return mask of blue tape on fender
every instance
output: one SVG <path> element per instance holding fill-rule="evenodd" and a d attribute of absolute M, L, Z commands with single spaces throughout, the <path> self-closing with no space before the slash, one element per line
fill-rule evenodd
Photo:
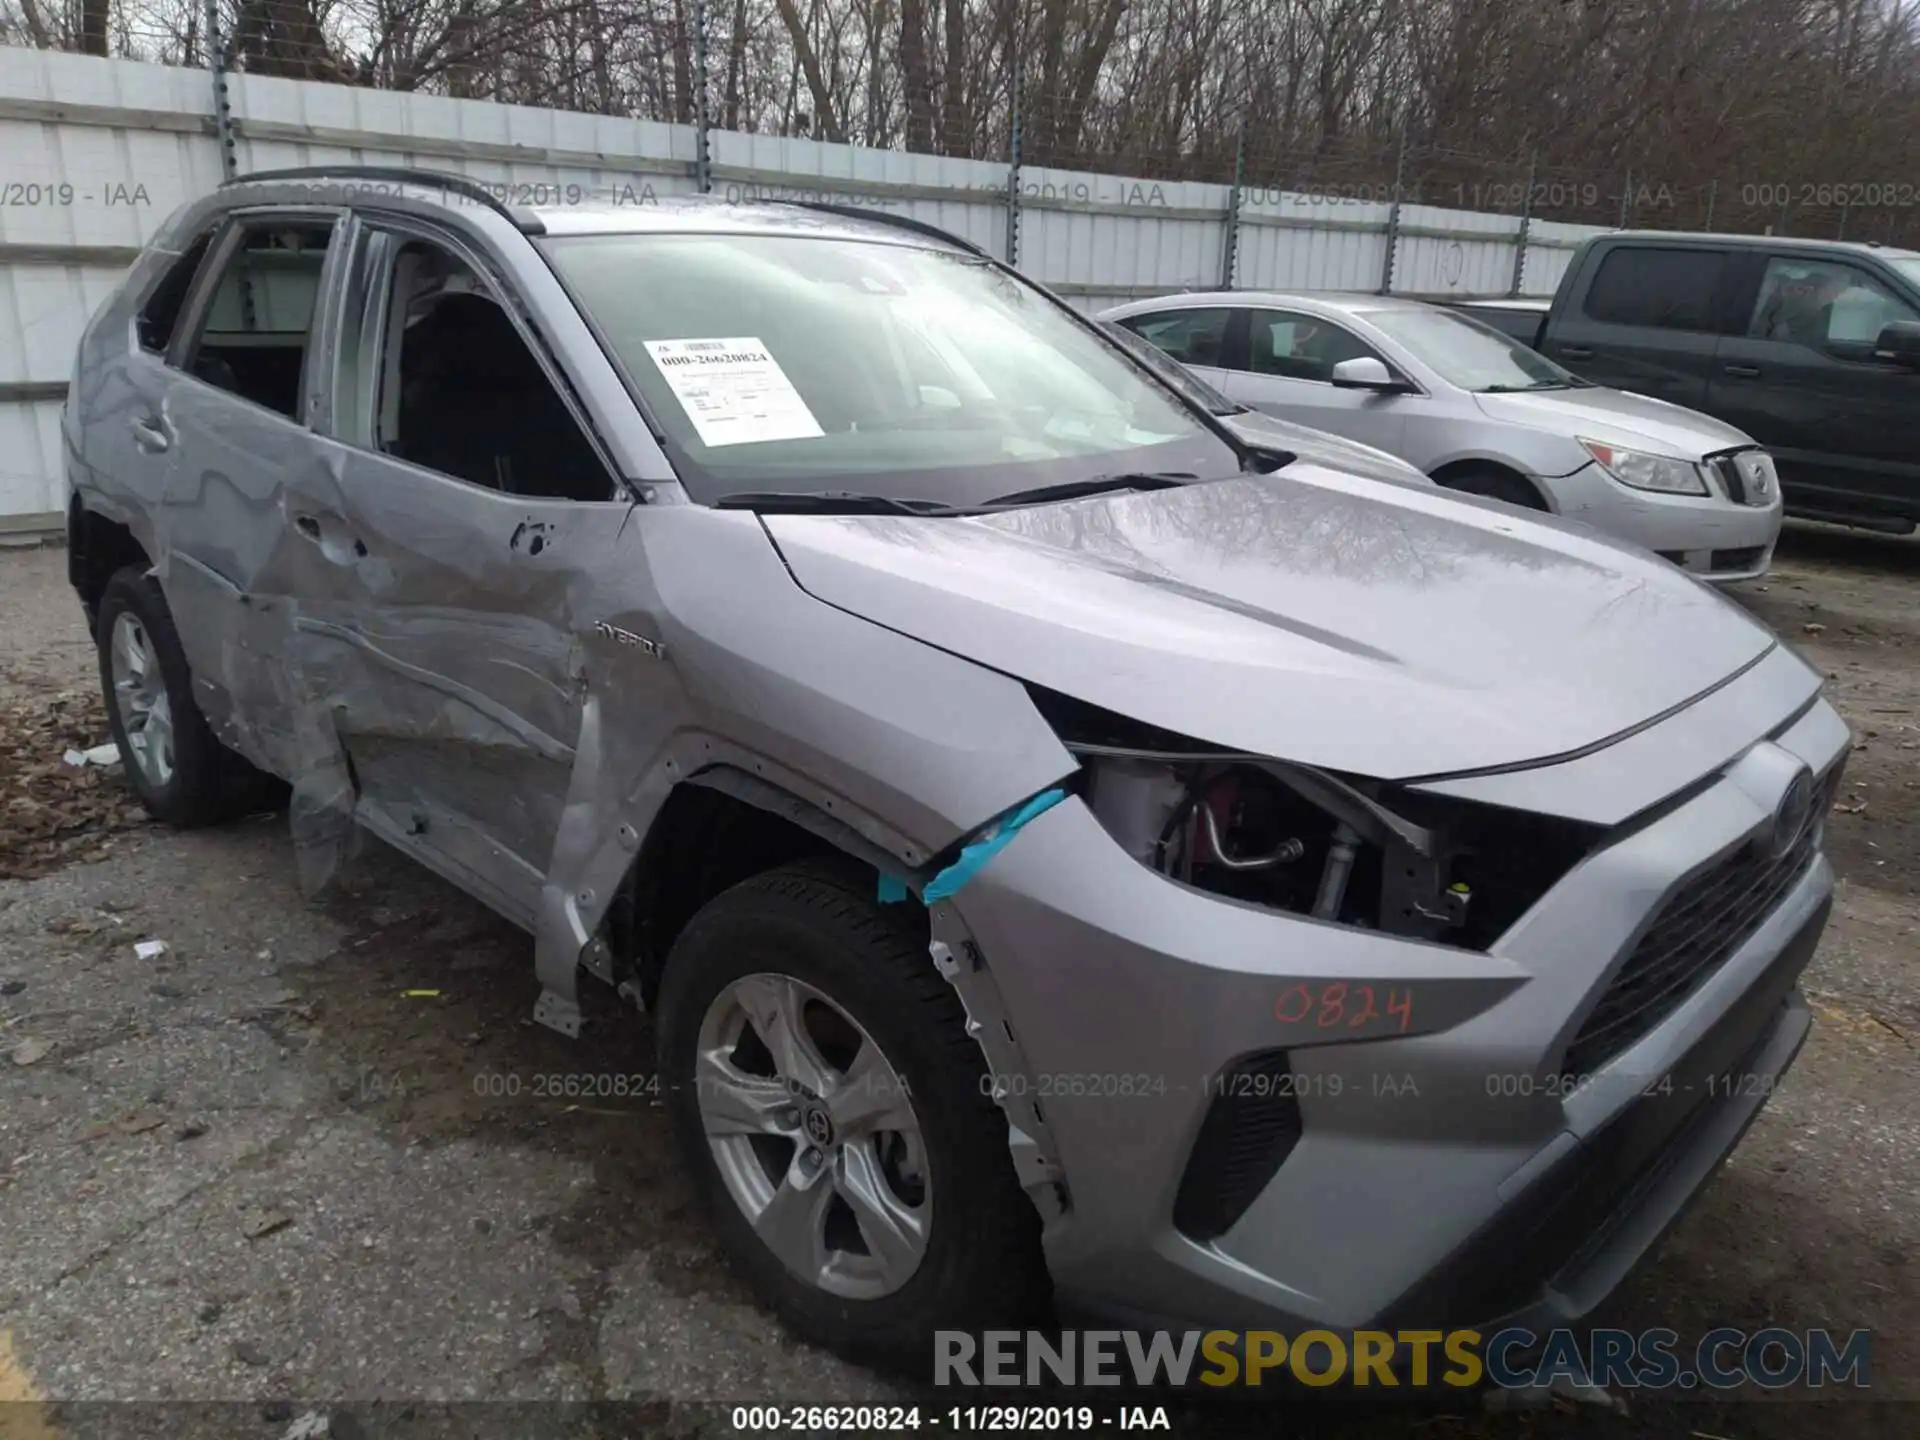
<path fill-rule="evenodd" d="M 963 848 L 953 864 L 937 874 L 924 890 L 922 900 L 928 904 L 950 897 L 970 881 L 1025 825 L 1066 798 L 1066 790 L 1055 788 L 1035 796 L 979 839 Z"/>
<path fill-rule="evenodd" d="M 908 897 L 909 892 L 906 882 L 899 877 L 882 873 L 879 878 L 877 898 L 879 902 L 884 904 L 902 902 Z"/>

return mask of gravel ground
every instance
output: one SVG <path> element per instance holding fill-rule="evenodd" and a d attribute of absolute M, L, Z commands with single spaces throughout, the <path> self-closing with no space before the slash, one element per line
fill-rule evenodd
<path fill-rule="evenodd" d="M 303 902 L 279 819 L 181 835 L 21 770 L 0 734 L 0 809 L 17 816 L 22 795 L 57 848 L 0 880 L 0 1402 L 41 1394 L 61 1402 L 48 1414 L 0 1407 L 0 1437 L 165 1433 L 267 1436 L 331 1433 L 542 1436 L 726 1431 L 721 1403 L 853 1403 L 930 1399 L 790 1340 L 722 1265 L 671 1146 L 664 1112 L 646 1100 L 536 1099 L 543 1075 L 651 1072 L 647 1038 L 607 1010 L 579 1043 L 533 1026 L 530 943 L 476 904 L 374 844 L 323 902 Z M 1843 881 L 1835 917 L 1806 982 L 1820 1019 L 1799 1063 L 1730 1164 L 1610 1318 L 1697 1334 L 1715 1325 L 1874 1328 L 1874 1391 L 1842 1403 L 1637 1400 L 1625 1419 L 1592 1408 L 1508 1417 L 1297 1404 L 1283 1419 L 1324 1433 L 1363 1436 L 1911 1436 L 1920 1424 L 1920 1043 L 1920 866 L 1913 841 L 1920 768 L 1920 542 L 1795 527 L 1770 580 L 1740 587 L 1738 598 L 1821 665 L 1861 742 L 1830 834 Z M 57 549 L 0 552 L 0 712 L 15 729 L 93 711 L 94 663 Z M 1280 1415 L 1243 1406 L 1174 1412 L 1183 1434 L 1280 1433 Z M 166 942 L 158 959 L 135 958 L 141 939 Z"/>

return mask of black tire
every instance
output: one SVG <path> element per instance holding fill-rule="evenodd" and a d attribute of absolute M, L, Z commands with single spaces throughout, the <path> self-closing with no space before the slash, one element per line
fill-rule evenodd
<path fill-rule="evenodd" d="M 1544 512 L 1548 508 L 1539 492 L 1519 475 L 1496 466 L 1477 466 L 1457 472 L 1438 482 L 1446 488 L 1503 501 L 1520 507 Z"/>
<path fill-rule="evenodd" d="M 123 772 L 147 811 L 156 818 L 183 828 L 208 825 L 275 808 L 286 801 L 286 783 L 265 773 L 216 740 L 193 696 L 190 670 L 165 598 L 157 581 L 141 566 L 128 566 L 113 574 L 100 599 L 95 631 L 100 677 L 112 735 L 120 752 Z M 158 664 L 172 718 L 172 770 L 164 783 L 156 783 L 139 765 L 115 692 L 112 650 L 117 622 L 123 614 L 137 621 Z"/>
<path fill-rule="evenodd" d="M 930 962 L 922 918 L 907 905 L 879 906 L 871 872 L 806 860 L 763 873 L 724 891 L 694 916 L 672 949 L 657 999 L 658 1052 L 679 1142 L 729 1256 L 758 1294 L 795 1332 L 851 1360 L 924 1376 L 931 1370 L 937 1330 L 1021 1329 L 1044 1317 L 1049 1301 L 1038 1214 L 1014 1177 L 1005 1116 L 985 1091 L 985 1068 L 977 1043 L 966 1034 L 959 998 Z M 874 1299 L 846 1299 L 795 1275 L 764 1242 L 725 1186 L 702 1124 L 692 1077 L 700 1027 L 713 1000 L 735 980 L 763 971 L 787 974 L 829 997 L 865 1030 L 905 1081 L 925 1147 L 934 1218 L 920 1265 L 900 1289 Z"/>

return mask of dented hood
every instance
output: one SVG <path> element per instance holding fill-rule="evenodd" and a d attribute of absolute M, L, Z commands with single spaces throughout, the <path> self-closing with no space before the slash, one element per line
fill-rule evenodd
<path fill-rule="evenodd" d="M 1610 740 L 1705 693 L 1773 647 L 1772 635 L 1728 601 L 1664 562 L 1569 523 L 1441 491 L 1390 488 L 1298 461 L 1284 473 L 1088 499 L 967 518 L 767 514 L 763 521 L 800 586 L 818 599 L 1010 675 L 1213 744 L 1389 780 L 1536 762 Z"/>

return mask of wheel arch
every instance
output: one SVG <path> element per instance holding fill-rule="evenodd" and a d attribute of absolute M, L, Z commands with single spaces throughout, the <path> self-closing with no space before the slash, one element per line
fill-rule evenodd
<path fill-rule="evenodd" d="M 1540 508 L 1551 513 L 1556 511 L 1552 498 L 1532 476 L 1508 461 L 1489 456 L 1466 456 L 1450 460 L 1429 472 L 1429 478 L 1442 487 L 1451 488 L 1458 480 L 1476 473 L 1486 474 L 1491 473 L 1510 479 L 1537 498 Z"/>
<path fill-rule="evenodd" d="M 652 1007 L 673 941 L 702 906 L 732 885 L 792 861 L 811 856 L 839 857 L 878 878 L 903 868 L 904 856 L 867 836 L 846 818 L 846 802 L 825 794 L 809 797 L 749 769 L 750 762 L 725 761 L 702 768 L 673 785 L 646 828 L 610 906 L 605 927 L 615 967 L 637 986 L 642 1004 Z"/>
<path fill-rule="evenodd" d="M 933 854 L 839 795 L 757 754 L 709 734 L 691 732 L 670 746 L 639 785 L 612 837 L 546 887 L 547 921 L 568 927 L 566 945 L 535 946 L 543 997 L 535 1017 L 567 1034 L 577 1033 L 578 1013 L 571 989 L 580 963 L 645 1009 L 655 1008 L 673 942 L 703 905 L 738 883 L 807 856 L 832 856 L 872 875 L 877 902 L 881 875 L 923 877 L 940 866 L 948 851 Z M 911 889 L 896 905 L 924 934 L 930 964 L 958 991 L 972 1036 L 992 1074 L 1025 1075 L 1031 1070 L 996 982 L 984 966 L 979 946 L 949 900 L 927 908 Z M 1035 1097 L 1001 1086 L 994 1095 L 1009 1123 L 1009 1147 L 1020 1183 L 1047 1226 L 1061 1222 L 1070 1207 L 1056 1145 Z M 583 904 L 604 877 L 606 899 Z"/>
<path fill-rule="evenodd" d="M 99 603 L 112 576 L 127 566 L 151 567 L 154 561 L 131 527 L 90 508 L 76 495 L 70 500 L 67 521 L 68 549 L 67 565 L 69 581 L 81 599 L 90 635 L 95 632 Z"/>

